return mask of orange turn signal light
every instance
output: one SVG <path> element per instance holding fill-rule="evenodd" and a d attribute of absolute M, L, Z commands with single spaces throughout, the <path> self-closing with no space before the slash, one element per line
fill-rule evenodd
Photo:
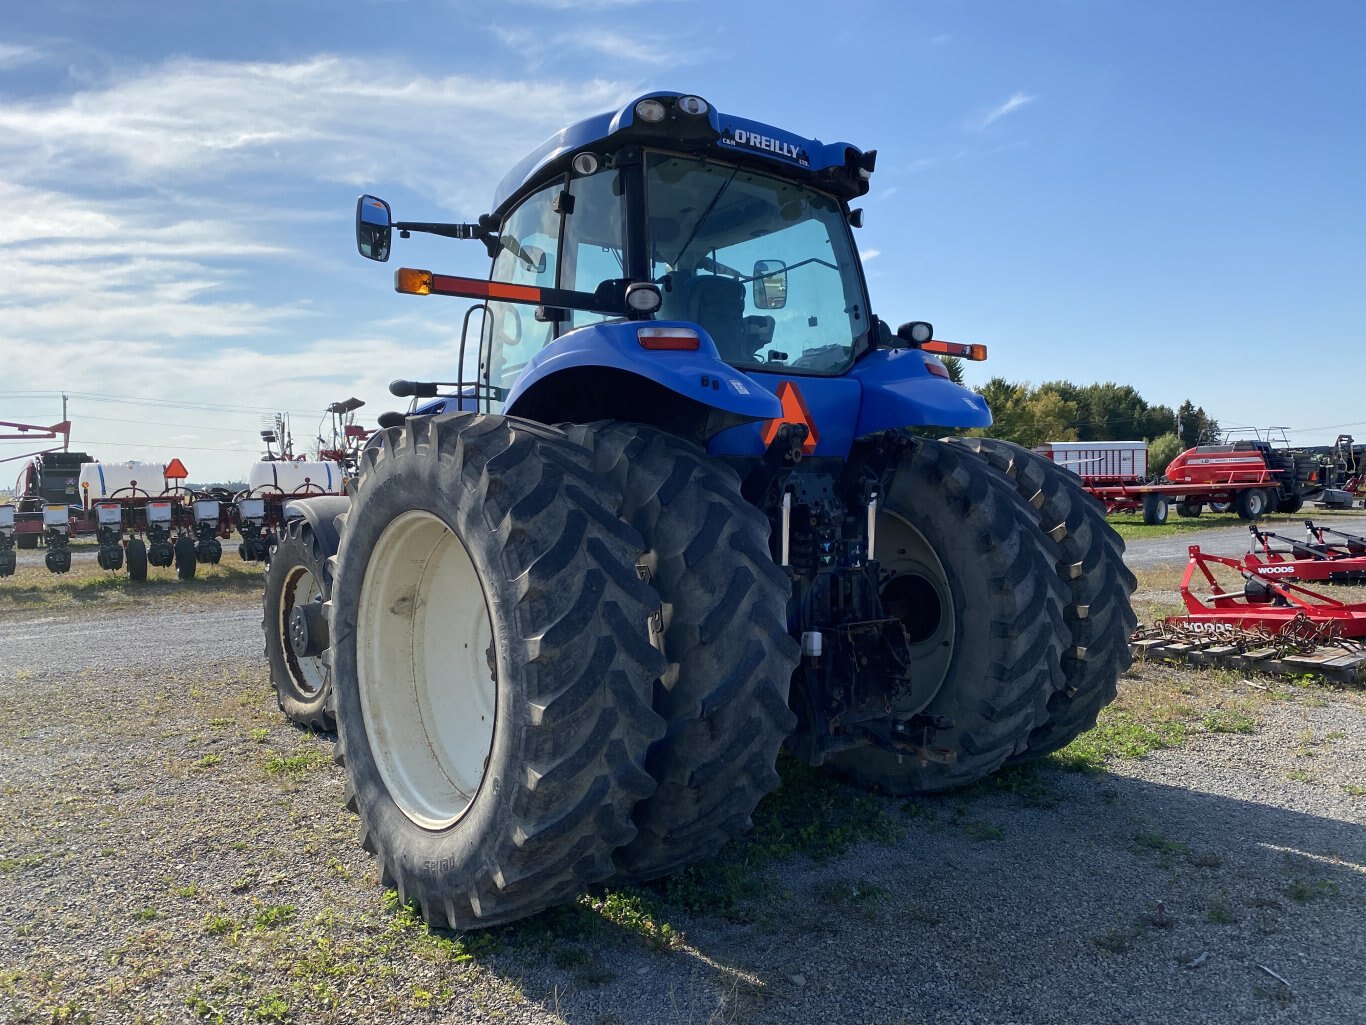
<path fill-rule="evenodd" d="M 419 295 L 431 295 L 433 280 L 433 275 L 430 271 L 408 268 L 400 268 L 395 271 L 395 290 L 401 293 Z"/>
<path fill-rule="evenodd" d="M 922 351 L 936 355 L 957 357 L 975 361 L 985 361 L 987 357 L 987 346 L 983 344 L 969 344 L 948 342 L 932 339 L 923 343 L 919 347 Z"/>

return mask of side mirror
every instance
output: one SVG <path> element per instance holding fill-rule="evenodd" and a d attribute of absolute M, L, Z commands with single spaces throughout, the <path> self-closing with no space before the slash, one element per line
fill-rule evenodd
<path fill-rule="evenodd" d="M 389 259 L 392 233 L 392 217 L 389 203 L 369 194 L 358 197 L 356 211 L 356 239 L 358 251 L 362 257 L 384 263 Z"/>
<path fill-rule="evenodd" d="M 754 263 L 752 280 L 753 304 L 758 310 L 781 309 L 786 306 L 787 292 L 787 269 L 785 264 L 778 260 L 759 260 Z"/>

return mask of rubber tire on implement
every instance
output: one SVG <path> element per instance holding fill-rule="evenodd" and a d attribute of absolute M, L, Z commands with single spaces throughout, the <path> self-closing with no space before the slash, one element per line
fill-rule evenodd
<path fill-rule="evenodd" d="M 1116 697 L 1118 679 L 1132 662 L 1130 639 L 1138 622 L 1129 601 L 1137 580 L 1122 560 L 1126 544 L 1106 521 L 1103 507 L 1080 487 L 1074 476 L 1046 458 L 1006 441 L 961 438 L 948 441 L 976 453 L 1013 482 L 1021 498 L 1038 511 L 1039 523 L 1054 548 L 1055 570 L 1069 593 L 1064 612 L 1071 640 L 1061 662 L 1067 685 L 1049 700 L 1047 721 L 1031 733 L 1026 751 L 1009 759 L 1011 763 L 1033 760 L 1059 749 L 1093 726 L 1101 709 Z"/>
<path fill-rule="evenodd" d="M 132 538 L 127 541 L 125 548 L 126 563 L 130 581 L 141 582 L 146 581 L 148 564 L 146 545 L 140 538 Z"/>
<path fill-rule="evenodd" d="M 592 450 L 597 473 L 622 497 L 621 517 L 643 535 L 650 581 L 662 599 L 662 646 L 669 665 L 655 691 L 653 707 L 667 722 L 667 733 L 650 751 L 646 764 L 660 788 L 635 809 L 638 837 L 615 854 L 621 877 L 638 882 L 667 874 L 691 862 L 711 857 L 732 837 L 750 828 L 753 808 L 781 782 L 775 768 L 778 752 L 797 719 L 787 706 L 790 679 L 801 654 L 785 623 L 792 582 L 770 555 L 768 518 L 741 496 L 738 475 L 694 444 L 650 427 L 602 422 L 566 428 L 571 439 Z"/>
<path fill-rule="evenodd" d="M 1148 493 L 1143 496 L 1143 522 L 1147 525 L 1163 525 L 1167 522 L 1170 504 L 1166 496 L 1154 493 Z"/>
<path fill-rule="evenodd" d="M 195 542 L 193 538 L 186 536 L 181 536 L 174 542 L 174 560 L 178 579 L 189 580 L 195 577 L 197 565 L 197 555 Z"/>
<path fill-rule="evenodd" d="M 1250 488 L 1236 492 L 1234 507 L 1239 518 L 1245 520 L 1255 520 L 1266 514 L 1269 505 L 1266 492 L 1259 488 Z"/>
<path fill-rule="evenodd" d="M 17 553 L 13 550 L 6 550 L 0 553 L 0 578 L 11 576 L 15 573 L 17 566 Z"/>
<path fill-rule="evenodd" d="M 71 563 L 71 551 L 69 547 L 49 548 L 45 553 L 44 560 L 46 568 L 53 574 L 63 574 L 70 571 Z"/>
<path fill-rule="evenodd" d="M 1201 503 L 1188 500 L 1184 500 L 1176 504 L 1176 510 L 1179 517 L 1186 518 L 1198 518 L 1203 513 L 1203 506 Z"/>
<path fill-rule="evenodd" d="M 1067 597 L 1033 512 L 1008 483 L 970 452 L 941 442 L 917 439 L 910 454 L 897 469 L 880 506 L 875 552 L 885 576 L 896 572 L 896 532 L 908 526 L 932 549 L 941 566 L 950 597 L 953 622 L 950 653 L 939 689 L 922 711 L 954 719 L 954 728 L 937 733 L 933 744 L 957 750 L 955 762 L 921 765 L 911 756 L 866 746 L 831 755 L 828 764 L 857 780 L 895 794 L 936 791 L 970 784 L 1000 767 L 1011 756 L 1024 752 L 1032 730 L 1046 720 L 1049 701 L 1065 684 L 1061 660 L 1070 637 L 1062 613 Z M 920 710 L 893 708 L 896 715 Z"/>
<path fill-rule="evenodd" d="M 362 843 L 377 856 L 381 880 L 418 907 L 432 927 L 466 929 L 506 923 L 562 902 L 614 874 L 613 851 L 634 839 L 633 808 L 656 788 L 644 765 L 647 749 L 665 730 L 649 701 L 665 660 L 649 643 L 649 621 L 659 613 L 657 595 L 635 574 L 642 538 L 614 515 L 616 500 L 594 477 L 588 453 L 543 425 L 497 416 L 455 414 L 411 418 L 385 432 L 362 454 L 362 471 L 342 533 L 330 604 L 332 685 L 338 732 L 336 757 L 347 769 L 346 806 L 359 813 Z M 479 705 L 466 703 L 463 716 L 435 716 L 405 704 L 404 686 L 431 698 L 484 702 L 493 719 L 488 738 L 464 747 L 450 744 L 452 730 L 469 727 Z M 484 608 L 489 643 L 463 641 L 449 613 L 470 593 Z M 428 746 L 375 747 L 365 708 Z M 473 761 L 478 765 L 467 794 L 452 776 L 445 791 L 420 786 Z M 419 669 L 430 657 L 437 661 L 430 678 Z M 419 815 L 419 799 L 438 814 Z"/>
<path fill-rule="evenodd" d="M 306 572 L 317 585 L 320 601 L 326 603 L 331 591 L 332 573 L 328 559 L 315 538 L 312 525 L 302 518 L 287 522 L 274 557 L 265 572 L 262 625 L 265 641 L 265 654 L 280 711 L 295 724 L 327 732 L 332 732 L 337 724 L 330 708 L 331 696 L 328 668 L 323 656 L 302 656 L 309 660 L 302 665 L 289 640 L 289 621 L 296 596 L 293 592 Z"/>
<path fill-rule="evenodd" d="M 1304 503 L 1303 497 L 1299 495 L 1290 495 L 1280 499 L 1277 504 L 1276 511 L 1281 514 L 1292 515 L 1299 512 L 1302 508 Z"/>

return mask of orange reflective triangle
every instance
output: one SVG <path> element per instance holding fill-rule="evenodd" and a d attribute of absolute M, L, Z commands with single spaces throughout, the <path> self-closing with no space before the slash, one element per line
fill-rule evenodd
<path fill-rule="evenodd" d="M 808 428 L 808 433 L 802 447 L 804 454 L 814 453 L 819 441 L 819 433 L 802 394 L 795 383 L 788 381 L 781 381 L 775 393 L 782 406 L 782 415 L 767 422 L 761 437 L 765 445 L 771 444 L 781 426 L 786 423 L 803 424 Z"/>
<path fill-rule="evenodd" d="M 167 479 L 183 479 L 188 477 L 188 472 L 183 463 L 177 458 L 173 458 L 165 468 L 163 476 Z"/>

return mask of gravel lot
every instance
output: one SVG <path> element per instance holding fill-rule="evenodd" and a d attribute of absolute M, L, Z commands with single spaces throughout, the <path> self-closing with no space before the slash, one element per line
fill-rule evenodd
<path fill-rule="evenodd" d="M 1184 742 L 1137 758 L 1111 757 L 1101 773 L 1072 771 L 1064 759 L 963 794 L 906 803 L 824 785 L 811 793 L 813 831 L 791 853 L 741 845 L 725 873 L 702 871 L 683 887 L 602 896 L 509 929 L 463 937 L 429 934 L 378 887 L 342 800 L 341 772 L 330 761 L 330 738 L 297 731 L 279 718 L 261 660 L 257 606 L 236 592 L 196 611 L 6 611 L 0 636 L 0 1020 L 18 1023 L 159 1021 L 701 1023 L 1321 1022 L 1366 1021 L 1366 699 L 1358 692 L 1158 666 L 1139 667 L 1122 683 L 1127 708 L 1142 709 L 1159 694 L 1189 695 Z M 842 851 L 822 839 L 851 831 L 863 840 Z M 810 786 L 805 774 L 788 769 L 788 788 Z"/>

